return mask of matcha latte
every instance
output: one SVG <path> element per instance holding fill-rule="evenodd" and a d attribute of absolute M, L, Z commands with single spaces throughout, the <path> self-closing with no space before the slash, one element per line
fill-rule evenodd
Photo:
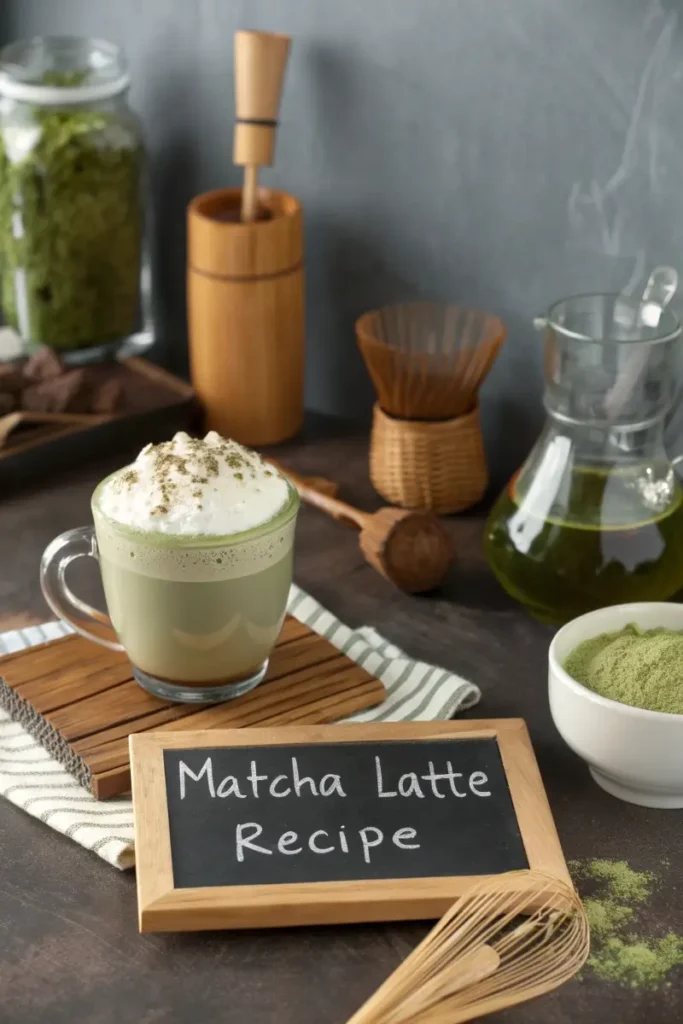
<path fill-rule="evenodd" d="M 138 682 L 158 696 L 179 700 L 217 700 L 244 692 L 261 681 L 284 618 L 292 573 L 293 544 L 298 495 L 284 477 L 253 452 L 212 432 L 200 441 L 179 432 L 172 441 L 145 447 L 135 462 L 102 481 L 93 495 L 92 506 L 103 585 L 112 626 L 132 662 Z"/>

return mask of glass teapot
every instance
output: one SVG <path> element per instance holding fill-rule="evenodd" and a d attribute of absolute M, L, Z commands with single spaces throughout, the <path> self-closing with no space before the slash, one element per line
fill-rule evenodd
<path fill-rule="evenodd" d="M 504 588 L 540 619 L 559 624 L 596 607 L 626 602 L 670 599 L 683 585 L 683 492 L 664 444 L 664 426 L 675 399 L 681 323 L 666 306 L 677 287 L 677 274 L 670 268 L 656 269 L 641 299 L 601 294 L 577 296 L 557 302 L 534 324 L 545 331 L 545 407 L 549 417 L 540 437 L 521 469 L 515 474 L 493 508 L 484 533 L 487 562 Z"/>

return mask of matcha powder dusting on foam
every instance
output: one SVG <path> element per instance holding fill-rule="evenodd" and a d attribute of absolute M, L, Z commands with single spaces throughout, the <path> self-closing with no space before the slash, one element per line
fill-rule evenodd
<path fill-rule="evenodd" d="M 290 494 L 286 480 L 256 453 L 211 431 L 202 441 L 180 432 L 170 441 L 144 447 L 134 463 L 112 476 L 103 486 L 98 502 L 101 512 L 114 521 L 142 531 L 189 536 L 226 536 L 249 530 L 272 520 L 287 504 Z"/>
<path fill-rule="evenodd" d="M 617 632 L 602 634 L 580 643 L 567 658 L 563 668 L 577 681 L 601 696 L 638 708 L 683 715 L 683 632 L 660 628 L 642 631 L 634 623 Z"/>

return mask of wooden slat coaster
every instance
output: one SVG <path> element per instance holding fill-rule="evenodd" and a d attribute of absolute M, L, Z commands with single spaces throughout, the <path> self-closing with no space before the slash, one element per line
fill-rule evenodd
<path fill-rule="evenodd" d="M 327 723 L 380 703 L 386 697 L 383 685 L 334 646 L 294 618 L 288 616 L 272 657 L 265 682 L 240 698 L 217 705 L 171 704 L 146 693 L 133 679 L 128 660 L 75 634 L 0 658 L 0 706 L 19 722 L 83 785 L 99 799 L 107 799 L 130 790 L 128 735 L 151 730 L 195 730 L 290 723 Z"/>

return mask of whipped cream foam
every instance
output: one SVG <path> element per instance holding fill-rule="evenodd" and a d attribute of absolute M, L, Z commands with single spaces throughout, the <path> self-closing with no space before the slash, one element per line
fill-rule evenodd
<path fill-rule="evenodd" d="M 256 453 L 211 431 L 203 440 L 190 438 L 185 432 L 178 432 L 172 440 L 143 448 L 135 462 L 116 473 L 103 487 L 98 497 L 99 510 L 108 518 L 137 530 L 177 536 L 224 536 L 240 533 L 270 521 L 283 509 L 289 498 L 289 489 L 284 477 Z"/>

